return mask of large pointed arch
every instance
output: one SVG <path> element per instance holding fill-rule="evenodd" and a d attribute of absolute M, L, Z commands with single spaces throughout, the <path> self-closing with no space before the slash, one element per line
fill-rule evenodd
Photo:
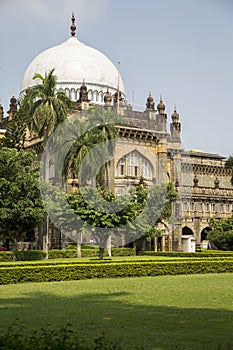
<path fill-rule="evenodd" d="M 116 164 L 116 176 L 126 176 L 138 178 L 142 177 L 149 180 L 152 180 L 155 176 L 154 166 L 153 165 L 148 158 L 144 156 L 141 152 L 136 149 L 132 150 L 121 157 L 118 160 Z"/>
<path fill-rule="evenodd" d="M 192 229 L 187 226 L 186 226 L 182 228 L 182 235 L 189 235 L 194 236 L 194 233 Z"/>

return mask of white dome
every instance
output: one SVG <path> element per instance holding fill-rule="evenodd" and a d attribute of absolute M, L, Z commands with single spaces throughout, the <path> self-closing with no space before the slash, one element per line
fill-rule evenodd
<path fill-rule="evenodd" d="M 61 44 L 46 50 L 39 54 L 31 63 L 26 70 L 21 85 L 21 94 L 23 94 L 28 87 L 35 85 L 37 81 L 32 79 L 35 73 L 40 73 L 43 77 L 46 71 L 47 72 L 54 68 L 55 68 L 54 74 L 58 77 L 58 89 L 63 89 L 74 100 L 79 99 L 79 90 L 84 80 L 89 92 L 90 99 L 95 102 L 103 103 L 103 95 L 109 87 L 109 90 L 112 94 L 117 91 L 118 81 L 118 71 L 111 61 L 103 54 L 97 50 L 82 43 L 75 37 L 68 38 L 68 40 Z M 125 98 L 125 93 L 123 81 L 120 76 L 119 88 Z M 101 94 L 101 98 L 99 98 L 99 94 Z"/>

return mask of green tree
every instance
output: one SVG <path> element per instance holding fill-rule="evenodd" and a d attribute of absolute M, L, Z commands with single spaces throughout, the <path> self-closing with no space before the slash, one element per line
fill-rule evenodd
<path fill-rule="evenodd" d="M 18 149 L 1 148 L 0 151 L 0 236 L 5 239 L 10 239 L 13 243 L 14 253 L 17 247 L 17 242 L 25 238 L 27 233 L 34 229 L 39 224 L 43 221 L 45 214 L 42 201 L 41 201 L 39 185 L 39 164 L 36 160 L 36 154 L 32 151 L 16 150 Z"/>
<path fill-rule="evenodd" d="M 82 188 L 67 196 L 68 202 L 76 215 L 81 219 L 79 230 L 90 230 L 100 248 L 100 253 L 99 257 L 103 259 L 103 254 L 104 248 L 108 239 L 111 234 L 111 230 L 98 230 L 98 228 L 122 228 L 119 232 L 125 234 L 128 241 L 132 241 L 134 237 L 151 235 L 153 229 L 157 223 L 171 219 L 172 209 L 172 203 L 175 201 L 177 194 L 172 184 L 169 184 L 153 186 L 150 190 L 146 189 L 139 185 L 132 189 L 130 195 L 118 197 L 118 198 L 109 191 L 97 190 L 91 187 Z M 105 209 L 103 199 L 107 202 L 115 202 L 115 210 L 112 212 Z M 130 238 L 128 231 L 129 227 L 131 231 Z M 86 227 L 86 223 L 90 226 Z M 89 199 L 87 202 L 85 198 Z M 143 212 L 142 216 L 139 215 Z"/>
<path fill-rule="evenodd" d="M 43 137 L 45 143 L 50 135 L 51 135 L 58 125 L 64 121 L 67 117 L 67 112 L 68 108 L 73 108 L 73 103 L 66 95 L 63 91 L 57 91 L 57 78 L 54 74 L 54 69 L 45 74 L 45 78 L 40 74 L 36 73 L 33 78 L 34 80 L 37 79 L 41 82 L 35 85 L 30 88 L 24 98 L 20 107 L 21 112 L 24 114 L 25 118 L 29 131 L 34 132 L 40 137 Z"/>
<path fill-rule="evenodd" d="M 111 189 L 110 178 L 110 166 L 111 162 L 108 160 L 113 153 L 115 145 L 114 139 L 118 136 L 118 130 L 116 126 L 116 122 L 121 124 L 123 123 L 122 118 L 116 115 L 111 111 L 96 107 L 90 107 L 88 111 L 86 111 L 83 119 L 75 118 L 69 119 L 70 124 L 69 133 L 66 129 L 65 142 L 66 143 L 72 143 L 64 162 L 61 166 L 63 170 L 63 175 L 65 182 L 68 177 L 79 179 L 79 184 L 85 185 L 89 182 L 91 182 L 93 187 L 99 187 L 108 191 Z M 108 250 L 110 256 L 111 254 L 111 237 L 109 237 L 108 244 Z M 99 172 L 95 172 L 98 168 Z"/>
<path fill-rule="evenodd" d="M 46 144 L 49 137 L 52 134 L 59 124 L 63 122 L 67 117 L 67 112 L 68 108 L 73 108 L 73 103 L 66 95 L 63 91 L 57 91 L 57 78 L 54 74 L 54 68 L 46 74 L 44 78 L 41 74 L 36 73 L 33 78 L 41 81 L 37 84 L 30 88 L 24 98 L 20 107 L 20 111 L 24 116 L 29 131 L 36 133 L 39 137 L 43 138 L 43 144 Z M 46 258 L 48 258 L 48 235 L 49 219 L 47 215 L 46 223 L 44 224 L 46 236 Z M 43 177 L 47 178 L 49 174 L 46 174 L 47 162 L 46 156 L 44 156 L 45 173 Z"/>
<path fill-rule="evenodd" d="M 101 189 L 97 190 L 92 187 L 87 186 L 82 188 L 82 190 L 78 190 L 72 194 L 68 195 L 68 202 L 76 215 L 81 219 L 80 223 L 80 227 L 76 227 L 77 230 L 83 230 L 91 232 L 96 242 L 99 246 L 99 258 L 102 259 L 107 240 L 111 232 L 107 230 L 102 231 L 100 235 L 98 228 L 114 228 L 120 224 L 120 217 L 115 213 L 107 212 L 104 207 L 102 199 L 108 202 L 113 202 L 116 198 L 110 191 L 108 192 L 100 190 Z M 84 200 L 88 197 L 89 201 Z M 98 207 L 98 210 L 95 208 Z"/>
<path fill-rule="evenodd" d="M 24 145 L 26 134 L 26 126 L 25 119 L 23 115 L 21 110 L 19 110 L 15 116 L 9 123 L 6 128 L 6 131 L 4 135 L 4 138 L 1 139 L 0 146 L 2 147 L 15 148 L 20 149 L 24 147 Z"/>
<path fill-rule="evenodd" d="M 70 176 L 78 179 L 84 158 L 86 157 L 85 168 L 85 175 L 88 174 L 89 178 L 92 176 L 92 180 L 94 187 L 97 185 L 106 190 L 110 190 L 110 178 L 109 171 L 110 161 L 105 161 L 114 150 L 114 140 L 118 135 L 118 130 L 115 122 L 122 123 L 122 118 L 114 114 L 109 110 L 104 110 L 103 108 L 91 107 L 86 113 L 84 120 L 73 119 L 73 124 L 71 122 L 69 135 L 65 134 L 65 142 L 68 143 L 72 140 L 75 140 L 66 156 L 63 166 L 63 174 L 65 181 Z M 95 170 L 100 166 L 99 174 L 95 174 Z"/>
<path fill-rule="evenodd" d="M 210 230 L 207 236 L 207 239 L 216 246 L 217 249 L 224 250 L 233 250 L 233 214 L 231 217 L 224 219 L 220 220 L 215 218 L 211 220 L 211 232 Z"/>

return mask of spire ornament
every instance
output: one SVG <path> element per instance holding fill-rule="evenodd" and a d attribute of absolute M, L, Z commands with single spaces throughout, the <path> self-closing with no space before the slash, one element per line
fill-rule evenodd
<path fill-rule="evenodd" d="M 157 106 L 158 113 L 161 115 L 165 114 L 165 104 L 164 104 L 162 99 L 162 95 L 160 95 L 160 101 L 158 105 Z"/>
<path fill-rule="evenodd" d="M 171 117 L 172 117 L 172 122 L 176 124 L 178 124 L 179 120 L 179 115 L 176 110 L 176 105 L 174 105 L 174 111 Z"/>
<path fill-rule="evenodd" d="M 75 35 L 76 28 L 75 21 L 74 13 L 72 13 L 72 17 L 71 18 L 72 24 L 70 28 L 71 30 L 71 36 L 74 37 Z"/>
<path fill-rule="evenodd" d="M 154 100 L 152 96 L 151 97 L 151 92 L 149 92 L 149 96 L 148 96 L 146 105 L 147 109 L 155 110 L 154 105 Z"/>

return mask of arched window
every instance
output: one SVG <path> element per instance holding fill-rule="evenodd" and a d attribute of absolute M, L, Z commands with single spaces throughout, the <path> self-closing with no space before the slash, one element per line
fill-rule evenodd
<path fill-rule="evenodd" d="M 104 102 L 103 94 L 102 90 L 99 94 L 99 100 L 100 102 Z"/>
<path fill-rule="evenodd" d="M 65 90 L 65 94 L 68 96 L 66 97 L 70 97 L 70 91 L 67 87 Z"/>
<path fill-rule="evenodd" d="M 93 101 L 96 102 L 97 102 L 99 98 L 98 93 L 99 92 L 95 90 L 93 93 Z"/>
<path fill-rule="evenodd" d="M 144 158 L 142 158 L 142 173 L 143 177 L 150 179 L 152 179 L 152 170 L 150 165 L 148 161 Z"/>
<path fill-rule="evenodd" d="M 128 173 L 127 175 L 131 176 L 136 177 L 140 176 L 141 174 L 139 175 L 139 166 L 140 160 L 139 162 L 140 156 L 139 158 L 139 153 L 135 151 L 129 153 L 127 157 L 128 163 Z"/>
<path fill-rule="evenodd" d="M 94 91 L 90 90 L 88 92 L 88 99 L 92 101 L 93 99 L 93 92 Z"/>
<path fill-rule="evenodd" d="M 184 201 L 183 204 L 183 211 L 186 211 L 186 213 L 189 209 L 189 203 L 186 201 Z"/>
<path fill-rule="evenodd" d="M 212 203 L 211 207 L 212 205 L 212 212 L 215 213 L 216 211 L 216 207 L 215 203 Z"/>
<path fill-rule="evenodd" d="M 75 101 L 77 96 L 76 97 L 76 92 L 74 88 L 72 88 L 70 94 L 72 100 Z"/>
<path fill-rule="evenodd" d="M 135 178 L 138 178 L 143 177 L 143 178 L 151 180 L 152 178 L 152 167 L 149 161 L 138 152 L 137 151 L 133 151 L 123 157 L 118 161 L 116 171 L 116 176 L 127 176 Z"/>
<path fill-rule="evenodd" d="M 76 92 L 76 98 L 78 101 L 80 93 L 80 89 L 77 89 Z"/>

